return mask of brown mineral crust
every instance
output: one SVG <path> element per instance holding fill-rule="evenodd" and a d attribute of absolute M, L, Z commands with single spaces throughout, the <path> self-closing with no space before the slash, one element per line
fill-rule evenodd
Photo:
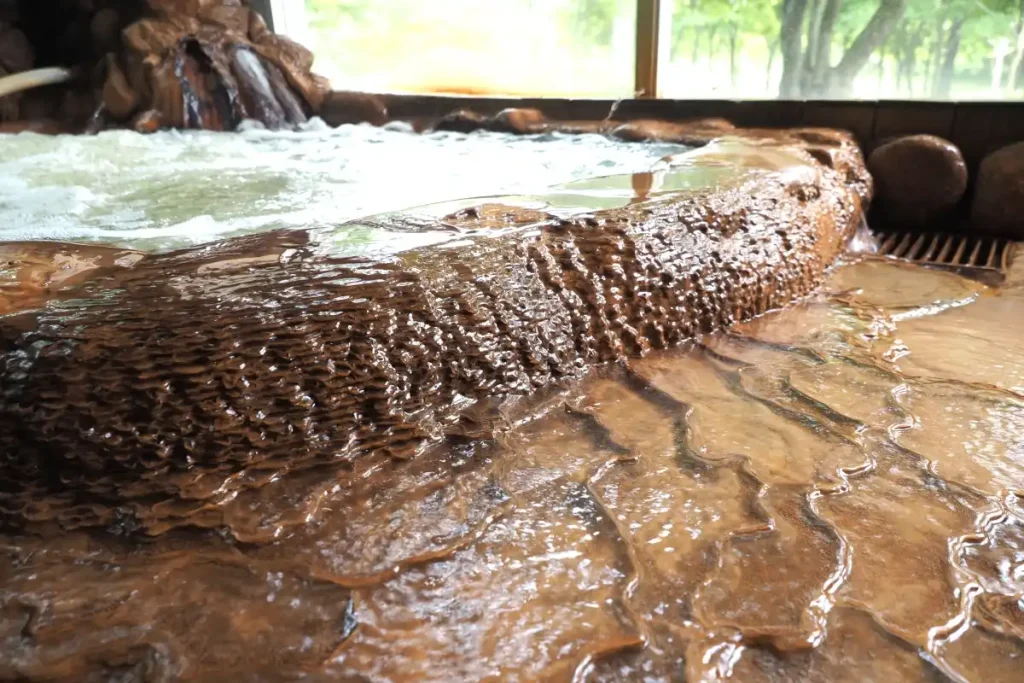
<path fill-rule="evenodd" d="M 814 289 L 861 219 L 861 201 L 842 175 L 795 151 L 790 164 L 736 174 L 736 181 L 623 208 L 496 233 L 484 229 L 450 244 L 418 249 L 383 260 L 313 257 L 304 249 L 279 244 L 269 253 L 251 248 L 259 242 L 152 257 L 132 268 L 102 275 L 63 293 L 61 300 L 35 312 L 32 331 L 13 336 L 0 360 L 0 507 L 9 522 L 58 518 L 71 525 L 109 521 L 113 505 L 144 520 L 154 502 L 174 500 L 182 520 L 263 474 L 373 457 L 411 458 L 442 438 L 496 422 L 502 402 L 567 386 L 594 366 L 674 345 L 790 302 Z"/>

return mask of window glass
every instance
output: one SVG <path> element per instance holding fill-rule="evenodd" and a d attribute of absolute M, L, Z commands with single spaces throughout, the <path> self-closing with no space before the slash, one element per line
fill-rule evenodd
<path fill-rule="evenodd" d="M 1020 99 L 1024 91 L 1024 0 L 662 0 L 661 28 L 662 53 L 669 56 L 659 66 L 659 89 L 661 96 L 679 98 L 733 98 L 940 99 Z"/>
<path fill-rule="evenodd" d="M 633 92 L 636 0 L 445 0 L 439 3 L 422 0 L 304 0 L 305 27 L 302 37 L 316 55 L 316 71 L 330 78 L 335 88 L 385 92 L 424 92 L 531 96 L 626 97 Z"/>

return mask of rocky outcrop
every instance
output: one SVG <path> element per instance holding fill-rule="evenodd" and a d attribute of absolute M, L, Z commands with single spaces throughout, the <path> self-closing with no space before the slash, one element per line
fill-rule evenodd
<path fill-rule="evenodd" d="M 967 187 L 968 177 L 967 166 L 959 149 L 947 140 L 932 135 L 915 135 L 893 139 L 875 148 L 868 157 L 868 167 L 874 179 L 877 195 L 876 207 L 880 217 L 885 223 L 904 228 L 922 228 L 939 229 L 942 223 L 948 222 L 953 210 L 961 200 Z"/>
<path fill-rule="evenodd" d="M 998 235 L 1020 240 L 1024 238 L 1024 141 L 1000 149 L 988 155 L 980 164 L 971 216 L 971 228 L 975 233 Z"/>
<path fill-rule="evenodd" d="M 82 121 L 98 110 L 107 125 L 127 125 L 135 120 L 138 129 L 146 131 L 161 127 L 230 130 L 244 119 L 254 119 L 271 128 L 294 126 L 319 113 L 330 90 L 328 81 L 312 73 L 313 54 L 292 40 L 271 33 L 259 14 L 243 0 L 84 0 L 63 3 L 49 16 L 35 5 L 12 4 L 11 21 L 5 22 L 0 14 L 0 76 L 30 68 L 35 60 L 46 65 L 74 68 L 79 79 L 59 97 L 50 94 L 49 116 Z M 0 116 L 7 119 L 37 115 L 48 107 L 37 100 L 32 108 L 21 107 L 18 94 L 0 99 Z M 42 54 L 36 55 L 31 40 L 41 44 Z M 55 47 L 54 35 L 63 33 L 62 42 Z"/>
<path fill-rule="evenodd" d="M 786 143 L 736 139 L 693 152 L 678 172 L 714 179 L 686 191 L 566 220 L 486 206 L 450 217 L 463 238 L 448 244 L 405 252 L 389 259 L 333 258 L 304 245 L 299 233 L 247 238 L 180 253 L 149 257 L 129 267 L 92 269 L 89 281 L 64 288 L 47 306 L 0 319 L 0 510 L 9 520 L 58 519 L 67 525 L 101 523 L 128 514 L 144 525 L 153 505 L 185 522 L 239 488 L 276 473 L 328 463 L 355 466 L 413 457 L 441 439 L 469 434 L 488 436 L 511 405 L 571 384 L 598 365 L 664 348 L 788 303 L 814 289 L 862 219 L 860 185 L 848 179 L 865 176 L 858 150 L 838 143 L 822 165 L 794 133 Z M 723 165 L 736 171 L 721 180 Z"/>
<path fill-rule="evenodd" d="M 150 129 L 155 114 L 163 127 L 229 130 L 245 119 L 254 119 L 273 129 L 300 124 L 321 108 L 330 83 L 312 73 L 313 54 L 287 37 L 272 35 L 259 15 L 235 0 L 150 0 L 151 15 L 128 26 L 121 34 L 122 52 L 108 56 L 103 100 L 110 114 L 121 121 L 142 113 L 143 129 Z"/>

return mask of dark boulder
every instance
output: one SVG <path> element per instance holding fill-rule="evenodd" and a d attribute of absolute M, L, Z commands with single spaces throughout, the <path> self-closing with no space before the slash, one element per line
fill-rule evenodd
<path fill-rule="evenodd" d="M 1001 148 L 985 157 L 980 166 L 971 216 L 971 228 L 977 233 L 998 235 L 1024 240 L 1024 141 Z"/>
<path fill-rule="evenodd" d="M 891 140 L 873 150 L 868 159 L 868 167 L 875 181 L 877 211 L 884 222 L 906 228 L 939 228 L 950 220 L 954 209 L 965 193 L 968 179 L 967 167 L 959 149 L 949 141 L 930 135 L 912 135 Z"/>

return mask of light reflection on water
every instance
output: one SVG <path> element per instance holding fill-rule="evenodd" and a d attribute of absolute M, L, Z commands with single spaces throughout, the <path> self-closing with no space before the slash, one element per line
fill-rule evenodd
<path fill-rule="evenodd" d="M 56 680 L 107 680 L 116 674 L 170 678 L 280 680 L 302 675 L 318 680 L 533 680 L 588 675 L 592 680 L 709 680 L 716 676 L 742 681 L 1019 680 L 1024 647 L 1024 420 L 1021 265 L 1000 290 L 949 273 L 870 258 L 835 271 L 821 296 L 708 338 L 688 351 L 657 353 L 592 378 L 559 409 L 492 444 L 471 442 L 433 452 L 410 463 L 357 473 L 317 470 L 287 475 L 225 505 L 223 533 L 178 531 L 143 542 L 79 532 L 48 537 L 4 537 L 0 581 L 0 675 Z"/>

